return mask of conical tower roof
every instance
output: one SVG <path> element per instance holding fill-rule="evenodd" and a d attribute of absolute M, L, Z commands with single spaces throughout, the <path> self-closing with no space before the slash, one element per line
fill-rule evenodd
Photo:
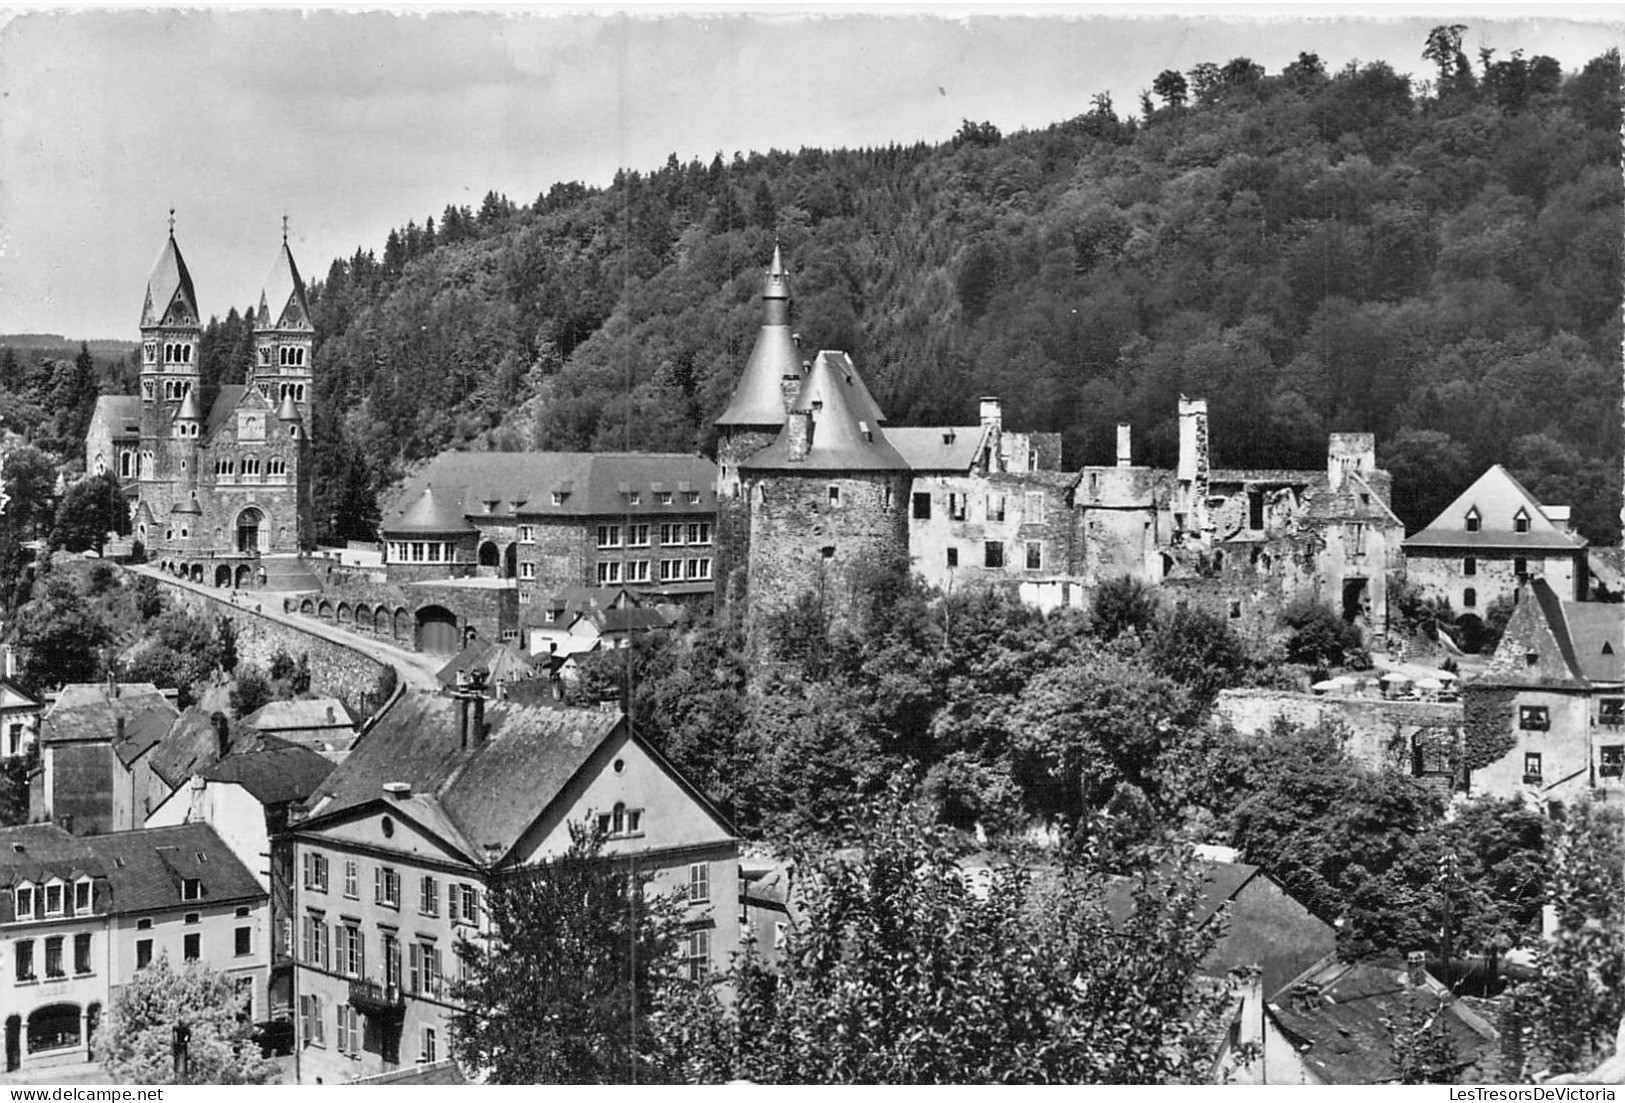
<path fill-rule="evenodd" d="M 396 533 L 415 532 L 439 534 L 464 531 L 471 527 L 465 516 L 460 494 L 442 489 L 438 491 L 432 486 L 427 486 L 417 500 L 401 512 L 397 519 L 383 527 L 386 532 Z"/>
<path fill-rule="evenodd" d="M 304 286 L 285 237 L 270 273 L 265 280 L 254 323 L 260 329 L 311 328 L 311 317 Z"/>
<path fill-rule="evenodd" d="M 809 411 L 812 419 L 812 440 L 804 459 L 791 460 L 788 432 L 782 432 L 774 443 L 740 464 L 742 469 L 793 471 L 840 471 L 867 472 L 911 469 L 908 464 L 886 438 L 876 418 L 878 411 L 846 353 L 823 350 L 814 361 L 793 407 L 797 411 Z"/>
<path fill-rule="evenodd" d="M 176 416 L 178 420 L 201 420 L 203 416 L 200 403 L 195 389 L 187 389 L 182 404 Z"/>
<path fill-rule="evenodd" d="M 277 413 L 278 419 L 284 421 L 297 421 L 300 417 L 298 410 L 291 393 L 285 393 Z"/>
<path fill-rule="evenodd" d="M 147 285 L 141 321 L 142 327 L 155 326 L 168 322 L 195 324 L 199 316 L 192 280 L 179 250 L 172 230 L 154 266 Z"/>
<path fill-rule="evenodd" d="M 729 403 L 715 425 L 732 428 L 775 428 L 784 424 L 786 417 L 782 379 L 801 376 L 801 363 L 788 322 L 789 283 L 780 251 L 777 245 L 763 284 L 764 322 Z"/>

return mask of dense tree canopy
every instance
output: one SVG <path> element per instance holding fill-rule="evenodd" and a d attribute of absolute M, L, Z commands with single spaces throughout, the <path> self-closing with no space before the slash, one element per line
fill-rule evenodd
<path fill-rule="evenodd" d="M 151 964 L 136 971 L 130 981 L 117 989 L 96 1044 L 96 1057 L 117 1083 L 263 1084 L 276 1082 L 282 1073 L 277 1064 L 261 1055 L 252 1021 L 242 1014 L 243 1002 L 231 977 L 208 968 L 199 961 L 188 961 L 178 970 L 171 966 L 165 954 Z M 189 1029 L 186 1063 L 177 1071 L 173 1050 L 174 1028 L 179 1025 Z"/>

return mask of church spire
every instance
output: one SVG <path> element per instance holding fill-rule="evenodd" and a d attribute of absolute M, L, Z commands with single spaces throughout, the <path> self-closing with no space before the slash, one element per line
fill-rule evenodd
<path fill-rule="evenodd" d="M 716 422 L 718 426 L 735 429 L 750 427 L 776 430 L 786 420 L 786 397 L 800 387 L 801 361 L 789 324 L 789 279 L 777 244 L 762 284 L 763 322 L 754 347 L 740 377 L 729 405 Z"/>
<path fill-rule="evenodd" d="M 142 329 L 163 325 L 195 325 L 199 315 L 192 281 L 174 236 L 174 212 L 171 208 L 169 220 L 169 234 L 149 277 L 141 320 Z"/>

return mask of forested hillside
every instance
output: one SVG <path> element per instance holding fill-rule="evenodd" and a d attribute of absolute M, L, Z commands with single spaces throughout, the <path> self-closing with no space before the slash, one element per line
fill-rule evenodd
<path fill-rule="evenodd" d="M 556 183 L 526 206 L 491 193 L 478 211 L 455 207 L 391 233 L 383 249 L 334 262 L 316 289 L 320 521 L 361 537 L 376 495 L 409 464 L 446 447 L 703 450 L 759 324 L 758 280 L 776 239 L 791 264 L 803 347 L 848 349 L 895 424 L 969 421 L 980 393 L 1003 396 L 1009 425 L 1064 433 L 1067 465 L 1110 461 L 1113 423 L 1133 421 L 1140 462 L 1171 461 L 1179 393 L 1209 398 L 1216 460 L 1227 466 L 1321 466 L 1328 430 L 1375 431 L 1402 518 L 1418 527 L 1489 463 L 1506 462 L 1542 500 L 1573 504 L 1578 525 L 1593 542 L 1618 542 L 1620 489 L 1620 57 L 1613 51 L 1566 76 L 1550 57 L 1463 56 L 1460 28 L 1440 27 L 1412 58 L 1327 70 L 1309 53 L 1276 75 L 1242 58 L 1145 76 L 1154 90 L 1129 119 L 1103 96 L 1086 113 L 1039 131 L 1010 134 L 969 121 L 950 142 L 878 149 L 754 153 L 621 173 L 606 190 Z"/>

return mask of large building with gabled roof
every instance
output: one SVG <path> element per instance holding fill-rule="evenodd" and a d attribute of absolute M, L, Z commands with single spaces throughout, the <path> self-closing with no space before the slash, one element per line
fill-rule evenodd
<path fill-rule="evenodd" d="M 202 317 L 194 282 L 171 230 L 147 283 L 141 316 L 140 389 L 138 396 L 104 396 L 96 405 L 86 443 L 87 472 L 114 471 L 134 493 L 132 532 L 152 560 L 195 581 L 221 586 L 254 586 L 267 579 L 268 558 L 293 557 L 313 544 L 309 441 L 312 418 L 314 328 L 305 290 L 285 235 L 250 320 L 254 334 L 254 361 L 243 379 L 206 387 L 201 372 Z"/>
<path fill-rule="evenodd" d="M 490 933 L 489 894 L 494 883 L 567 850 L 573 829 L 596 828 L 604 835 L 604 853 L 651 877 L 649 892 L 674 893 L 684 909 L 683 967 L 696 979 L 726 966 L 739 944 L 738 841 L 723 815 L 655 749 L 634 733 L 619 710 L 566 708 L 486 700 L 477 681 L 449 697 L 413 694 L 399 700 L 307 802 L 312 814 L 293 828 L 298 875 L 298 1073 L 301 1081 L 343 1082 L 448 1058 L 459 942 Z"/>
<path fill-rule="evenodd" d="M 1458 614 L 1481 616 L 1496 599 L 1513 595 L 1521 584 L 1541 577 L 1564 600 L 1583 599 L 1587 589 L 1587 541 L 1572 530 L 1569 506 L 1542 505 L 1503 465 L 1493 465 L 1425 527 L 1403 542 L 1408 582 L 1430 596 L 1447 600 Z"/>

